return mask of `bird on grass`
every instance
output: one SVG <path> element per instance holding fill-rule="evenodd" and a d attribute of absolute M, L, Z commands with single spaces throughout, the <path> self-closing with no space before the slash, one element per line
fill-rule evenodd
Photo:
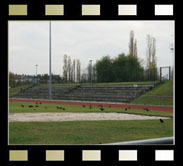
<path fill-rule="evenodd" d="M 104 111 L 104 108 L 102 107 L 99 109 L 102 111 Z"/>
<path fill-rule="evenodd" d="M 89 109 L 92 109 L 92 106 L 90 104 Z"/>
<path fill-rule="evenodd" d="M 21 104 L 21 107 L 24 107 L 24 104 Z"/>
<path fill-rule="evenodd" d="M 164 122 L 161 118 L 160 121 L 161 123 L 165 123 Z"/>
<path fill-rule="evenodd" d="M 35 107 L 40 107 L 37 105 L 35 105 Z"/>
<path fill-rule="evenodd" d="M 33 108 L 33 106 L 31 105 L 29 105 L 29 108 Z"/>
<path fill-rule="evenodd" d="M 41 101 L 40 104 L 42 104 Z"/>
<path fill-rule="evenodd" d="M 85 105 L 82 106 L 85 107 Z"/>
<path fill-rule="evenodd" d="M 149 111 L 149 109 L 148 108 L 144 108 L 145 111 Z"/>
<path fill-rule="evenodd" d="M 62 108 L 62 110 L 67 110 L 64 108 Z"/>
<path fill-rule="evenodd" d="M 126 111 L 129 109 L 125 108 L 125 112 Z"/>

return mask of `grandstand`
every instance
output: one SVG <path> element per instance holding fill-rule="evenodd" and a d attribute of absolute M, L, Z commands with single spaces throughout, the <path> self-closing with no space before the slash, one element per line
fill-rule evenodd
<path fill-rule="evenodd" d="M 138 85 L 129 84 L 125 85 L 78 85 L 58 86 L 53 86 L 52 89 L 52 99 L 55 100 L 65 100 L 82 101 L 113 102 L 128 103 L 132 101 L 141 95 L 155 87 L 155 85 L 153 84 L 146 84 Z M 13 98 L 34 99 L 49 99 L 48 90 L 49 92 L 49 87 L 47 86 L 34 86 L 23 90 L 19 93 L 10 97 Z"/>

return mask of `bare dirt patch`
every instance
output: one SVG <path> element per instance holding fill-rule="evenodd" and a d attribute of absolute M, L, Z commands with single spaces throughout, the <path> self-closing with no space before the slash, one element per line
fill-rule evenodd
<path fill-rule="evenodd" d="M 12 113 L 10 114 L 9 115 L 9 122 L 35 122 L 54 121 L 71 121 L 90 120 L 143 120 L 162 119 L 171 119 L 167 117 L 154 116 L 138 115 L 137 115 L 121 113 Z"/>

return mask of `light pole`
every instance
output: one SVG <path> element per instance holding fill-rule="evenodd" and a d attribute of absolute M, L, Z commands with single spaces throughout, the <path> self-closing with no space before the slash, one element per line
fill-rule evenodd
<path fill-rule="evenodd" d="M 36 63 L 35 67 L 36 65 L 36 83 L 38 83 L 38 82 L 37 69 L 38 65 Z"/>
<path fill-rule="evenodd" d="M 49 98 L 51 101 L 52 97 L 52 81 L 51 68 L 51 20 L 49 23 Z"/>
<path fill-rule="evenodd" d="M 174 66 L 174 35 L 172 33 L 171 35 L 173 38 L 172 42 L 170 46 L 170 50 L 172 54 L 172 80 L 173 80 Z"/>
<path fill-rule="evenodd" d="M 172 43 L 170 49 L 170 50 L 172 54 L 172 80 L 173 78 L 174 66 L 174 48 Z"/>

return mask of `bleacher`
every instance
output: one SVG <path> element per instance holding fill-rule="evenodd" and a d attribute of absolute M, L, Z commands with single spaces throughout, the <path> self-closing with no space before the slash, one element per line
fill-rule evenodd
<path fill-rule="evenodd" d="M 80 85 L 74 86 L 76 85 L 66 86 L 53 86 L 52 89 L 52 99 L 55 100 L 64 100 L 83 101 L 87 101 L 108 102 L 113 102 L 128 103 L 135 99 L 147 91 L 153 88 L 156 85 L 151 85 L 147 84 L 149 85 L 140 85 L 136 86 L 132 85 Z M 26 89 L 14 96 L 12 97 L 14 98 L 35 99 L 49 99 L 49 87 L 47 86 L 33 86 L 33 87 Z"/>

